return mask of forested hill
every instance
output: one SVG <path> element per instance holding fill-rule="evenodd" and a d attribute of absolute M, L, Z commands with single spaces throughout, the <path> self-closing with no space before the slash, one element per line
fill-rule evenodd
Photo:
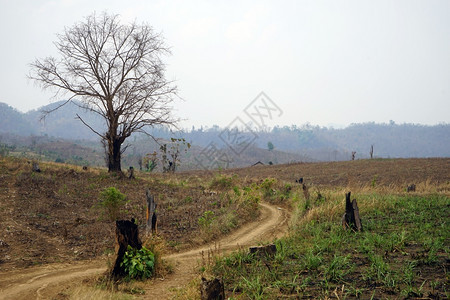
<path fill-rule="evenodd" d="M 262 149 L 294 153 L 303 155 L 315 160 L 348 160 L 351 156 L 351 152 L 356 151 L 356 158 L 368 158 L 371 146 L 374 146 L 374 157 L 450 157 L 450 124 L 444 124 L 429 126 L 414 124 L 397 124 L 392 121 L 387 124 L 366 123 L 360 124 L 354 124 L 342 129 L 336 129 L 311 125 L 276 127 L 270 130 L 248 132 L 243 134 L 251 137 L 256 146 Z M 62 103 L 58 102 L 49 105 L 38 110 L 22 113 L 3 103 L 0 103 L 0 135 L 35 136 L 45 135 L 57 138 L 98 141 L 98 137 L 79 121 L 75 118 L 76 114 L 80 115 L 99 132 L 105 132 L 103 120 L 96 116 L 80 109 L 75 105 L 70 103 L 46 117 L 44 122 L 40 121 L 41 114 L 40 110 L 48 110 Z M 226 148 L 231 141 L 226 141 L 226 135 L 223 128 L 214 126 L 210 127 L 193 128 L 176 133 L 176 137 L 182 137 L 192 144 L 201 148 L 206 146 L 213 142 L 219 147 Z M 164 128 L 153 129 L 153 135 L 158 138 L 170 138 L 174 134 Z"/>
<path fill-rule="evenodd" d="M 351 152 L 356 151 L 356 158 L 369 158 L 371 146 L 373 145 L 373 156 L 386 158 L 403 157 L 450 157 L 450 124 L 443 124 L 432 126 L 427 126 L 415 124 L 396 124 L 392 121 L 388 124 L 379 124 L 373 123 L 354 124 L 342 129 L 336 129 L 311 125 L 276 127 L 268 131 L 255 131 L 257 137 L 255 142 L 258 147 L 268 149 L 270 144 L 276 149 L 281 151 L 299 153 L 317 160 L 348 160 L 351 156 Z M 194 141 L 198 144 L 205 145 L 212 141 L 218 144 L 224 144 L 220 137 L 223 129 L 216 127 L 206 129 L 194 129 L 183 135 L 189 140 Z"/>

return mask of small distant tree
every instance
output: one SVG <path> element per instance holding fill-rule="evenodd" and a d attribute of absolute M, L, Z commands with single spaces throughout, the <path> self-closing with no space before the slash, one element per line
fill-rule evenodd
<path fill-rule="evenodd" d="M 180 162 L 179 157 L 180 153 L 183 151 L 186 153 L 191 146 L 191 144 L 186 142 L 185 138 L 171 138 L 171 143 L 167 144 L 167 143 L 162 144 L 160 147 L 161 154 L 162 156 L 163 172 L 167 173 L 168 172 L 174 173 L 175 172 L 179 162 Z"/>
<path fill-rule="evenodd" d="M 118 219 L 123 210 L 125 206 L 129 201 L 125 198 L 127 197 L 114 187 L 110 187 L 103 190 L 100 194 L 100 201 L 98 205 L 103 211 L 103 213 L 110 221 L 114 221 Z"/>
<path fill-rule="evenodd" d="M 274 149 L 274 146 L 272 142 L 269 141 L 267 145 L 268 146 L 268 150 L 271 151 L 275 150 Z"/>
<path fill-rule="evenodd" d="M 165 78 L 165 65 L 160 58 L 170 52 L 161 35 L 157 33 L 147 24 L 121 24 L 118 16 L 105 13 L 98 15 L 94 13 L 75 25 L 65 29 L 63 34 L 57 35 L 56 48 L 61 58 L 48 57 L 31 63 L 31 72 L 29 78 L 37 82 L 44 89 L 55 89 L 55 99 L 67 94 L 70 98 L 63 104 L 52 110 L 45 112 L 47 114 L 58 109 L 76 98 L 74 104 L 103 118 L 107 127 L 105 132 L 97 132 L 88 121 L 77 115 L 80 121 L 101 138 L 105 147 L 108 168 L 109 172 L 121 172 L 121 156 L 124 150 L 122 146 L 126 139 L 136 132 L 148 133 L 148 128 L 157 125 L 174 125 L 176 121 L 171 114 L 171 104 L 178 88 Z"/>
<path fill-rule="evenodd" d="M 144 165 L 147 172 L 151 172 L 156 168 L 158 159 L 156 151 L 152 152 L 154 153 L 147 153 L 143 160 L 144 161 Z"/>
<path fill-rule="evenodd" d="M 373 154 L 374 150 L 373 147 L 374 149 L 373 145 L 371 145 L 370 154 L 370 158 L 372 159 L 373 158 Z"/>

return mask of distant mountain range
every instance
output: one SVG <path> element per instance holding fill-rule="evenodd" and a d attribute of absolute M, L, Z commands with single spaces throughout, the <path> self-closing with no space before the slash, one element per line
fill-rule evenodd
<path fill-rule="evenodd" d="M 194 146 L 191 155 L 201 155 L 202 150 L 212 145 L 230 154 L 237 166 L 247 165 L 259 161 L 264 162 L 283 163 L 291 161 L 322 161 L 347 160 L 351 159 L 351 152 L 356 151 L 356 159 L 369 158 L 369 152 L 372 144 L 374 148 L 374 157 L 390 158 L 399 157 L 450 157 L 450 124 L 444 124 L 429 126 L 414 124 L 397 124 L 392 121 L 388 124 L 379 124 L 373 123 L 353 124 L 345 128 L 337 129 L 310 125 L 277 127 L 263 131 L 257 130 L 245 133 L 255 137 L 252 147 L 248 147 L 247 153 L 235 153 L 224 135 L 225 129 L 215 126 L 209 128 L 203 127 L 175 133 L 175 137 L 183 137 Z M 0 137 L 11 136 L 46 136 L 50 138 L 62 138 L 66 140 L 85 140 L 91 147 L 93 142 L 99 143 L 99 137 L 75 118 L 77 113 L 99 132 L 104 132 L 106 128 L 102 119 L 97 115 L 84 111 L 71 102 L 48 115 L 41 121 L 42 111 L 53 109 L 64 102 L 56 102 L 36 110 L 22 113 L 4 103 L 0 103 Z M 127 140 L 131 147 L 127 151 L 128 160 L 132 161 L 154 149 L 155 145 L 150 146 L 151 142 L 145 137 L 138 135 Z M 152 133 L 155 138 L 170 139 L 174 134 L 166 128 L 154 128 Z"/>
<path fill-rule="evenodd" d="M 54 137 L 59 137 L 69 139 L 80 139 L 93 140 L 98 138 L 90 129 L 83 125 L 80 121 L 76 119 L 76 115 L 78 114 L 97 130 L 104 131 L 104 121 L 99 117 L 81 109 L 75 104 L 70 102 L 53 112 L 47 115 L 43 118 L 43 111 L 48 111 L 53 109 L 65 102 L 61 101 L 47 105 L 37 110 L 32 110 L 26 113 L 22 113 L 4 103 L 0 103 L 0 133 L 7 133 L 25 136 L 30 135 L 46 135 Z"/>

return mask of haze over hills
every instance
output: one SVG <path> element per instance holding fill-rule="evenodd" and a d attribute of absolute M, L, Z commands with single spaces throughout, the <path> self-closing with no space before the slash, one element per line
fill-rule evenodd
<path fill-rule="evenodd" d="M 321 161 L 350 160 L 352 151 L 356 151 L 356 159 L 369 158 L 370 146 L 374 145 L 374 157 L 390 158 L 399 157 L 450 157 L 450 124 L 442 124 L 431 126 L 415 124 L 397 124 L 392 121 L 388 124 L 364 123 L 351 125 L 345 128 L 337 129 L 310 125 L 275 127 L 269 130 L 256 130 L 249 132 L 236 132 L 252 144 L 246 146 L 238 154 L 233 147 L 230 132 L 217 126 L 194 128 L 173 133 L 166 128 L 151 128 L 154 137 L 167 140 L 171 137 L 181 137 L 194 146 L 188 155 L 192 159 L 184 168 L 195 168 L 193 161 L 194 157 L 200 155 L 211 145 L 226 152 L 233 162 L 230 166 L 236 167 L 248 165 L 258 161 L 265 163 L 286 163 L 292 161 Z M 19 145 L 31 144 L 26 138 L 32 136 L 36 144 L 36 137 L 45 136 L 48 143 L 57 144 L 57 139 L 64 139 L 66 151 L 71 140 L 78 140 L 77 144 L 97 151 L 96 160 L 102 151 L 98 136 L 76 119 L 77 113 L 100 133 L 105 130 L 104 121 L 98 116 L 82 110 L 73 103 L 69 103 L 49 115 L 41 122 L 42 111 L 57 107 L 63 102 L 56 102 L 36 110 L 22 113 L 4 103 L 0 103 L 0 143 Z M 139 158 L 148 153 L 158 150 L 158 145 L 145 136 L 137 135 L 126 140 L 130 146 L 124 156 L 130 165 L 135 165 Z M 46 139 L 39 139 L 43 144 Z M 83 155 L 75 154 L 78 158 Z"/>

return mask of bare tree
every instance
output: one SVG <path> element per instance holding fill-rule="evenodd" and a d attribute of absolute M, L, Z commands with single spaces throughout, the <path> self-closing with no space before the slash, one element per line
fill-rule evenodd
<path fill-rule="evenodd" d="M 67 101 L 47 114 L 76 99 L 73 103 L 82 108 L 100 115 L 106 122 L 106 132 L 98 132 L 77 114 L 78 119 L 100 137 L 105 146 L 108 171 L 121 172 L 121 156 L 126 147 L 121 146 L 132 133 L 141 132 L 148 134 L 148 127 L 158 125 L 174 125 L 177 121 L 171 115 L 171 104 L 178 88 L 164 77 L 165 66 L 160 58 L 170 53 L 161 36 L 146 24 L 139 25 L 135 22 L 125 25 L 121 24 L 118 16 L 104 13 L 99 16 L 94 13 L 81 22 L 65 29 L 63 34 L 58 34 L 55 45 L 62 58 L 49 57 L 32 63 L 29 77 L 39 83 L 43 89 L 52 88 L 56 90 L 55 98 L 70 95 Z"/>

